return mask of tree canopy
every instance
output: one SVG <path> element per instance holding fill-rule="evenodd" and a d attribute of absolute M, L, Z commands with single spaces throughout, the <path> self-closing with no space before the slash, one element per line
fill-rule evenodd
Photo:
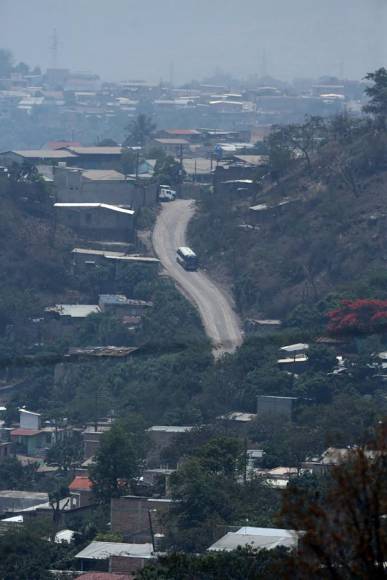
<path fill-rule="evenodd" d="M 156 124 L 152 121 L 151 117 L 144 114 L 140 114 L 127 126 L 128 135 L 123 145 L 133 146 L 137 146 L 144 147 L 150 139 L 154 133 L 156 128 Z"/>

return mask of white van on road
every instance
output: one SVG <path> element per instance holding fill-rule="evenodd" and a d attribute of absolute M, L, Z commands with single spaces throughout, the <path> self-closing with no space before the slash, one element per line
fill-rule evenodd
<path fill-rule="evenodd" d="M 159 196 L 159 200 L 163 202 L 174 201 L 176 198 L 176 191 L 171 188 L 167 185 L 160 185 Z"/>

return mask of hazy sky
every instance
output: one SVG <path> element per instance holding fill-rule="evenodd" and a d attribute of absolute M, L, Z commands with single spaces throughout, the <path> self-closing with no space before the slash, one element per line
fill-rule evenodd
<path fill-rule="evenodd" d="M 52 66 L 53 58 L 51 49 L 53 30 L 57 28 L 58 44 L 58 66 L 79 70 L 96 72 L 108 80 L 139 78 L 155 81 L 169 78 L 172 65 L 175 82 L 181 82 L 211 74 L 218 67 L 237 76 L 246 76 L 264 71 L 281 78 L 290 79 L 294 77 L 344 73 L 347 78 L 360 78 L 368 71 L 387 63 L 386 37 L 384 27 L 387 0 L 29 0 L 0 0 L 0 47 L 11 49 L 16 58 L 32 65 Z"/>

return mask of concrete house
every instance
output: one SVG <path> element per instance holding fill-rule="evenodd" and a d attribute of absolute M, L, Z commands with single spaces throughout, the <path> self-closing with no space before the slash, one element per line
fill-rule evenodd
<path fill-rule="evenodd" d="M 54 167 L 54 181 L 56 189 L 56 198 L 57 202 L 69 203 L 73 202 L 88 203 L 100 203 L 124 206 L 135 210 L 145 204 L 142 188 L 138 186 L 134 178 L 129 178 L 119 171 L 112 169 L 85 169 L 73 167 L 69 167 L 63 164 Z"/>
<path fill-rule="evenodd" d="M 54 206 L 57 212 L 57 219 L 60 224 L 73 230 L 81 237 L 90 241 L 106 241 L 127 243 L 133 240 L 135 231 L 135 214 L 134 210 L 103 203 L 55 203 Z"/>
<path fill-rule="evenodd" d="M 146 301 L 134 299 L 129 299 L 124 295 L 115 295 L 103 294 L 99 296 L 99 306 L 103 312 L 109 311 L 134 316 L 143 316 L 148 309 L 153 307 L 153 303 Z"/>
<path fill-rule="evenodd" d="M 29 456 L 37 456 L 44 455 L 47 449 L 66 436 L 66 429 L 51 427 L 41 427 L 41 418 L 39 413 L 35 413 L 24 409 L 19 410 L 20 416 L 19 427 L 13 429 L 10 433 L 11 440 L 17 453 Z"/>
<path fill-rule="evenodd" d="M 76 501 L 72 504 L 77 506 L 75 507 L 82 508 L 95 503 L 94 500 L 92 487 L 92 483 L 88 476 L 76 475 L 73 480 L 69 485 L 69 489 L 71 497 Z"/>
<path fill-rule="evenodd" d="M 283 529 L 271 528 L 261 528 L 248 526 L 240 528 L 237 532 L 229 532 L 208 548 L 208 551 L 225 551 L 227 552 L 235 550 L 239 547 L 243 548 L 248 547 L 258 550 L 264 549 L 268 550 L 277 548 L 279 546 L 283 546 L 289 548 L 295 548 L 298 543 L 298 535 L 295 531 Z"/>
<path fill-rule="evenodd" d="M 146 460 L 147 466 L 151 468 L 156 468 L 160 466 L 160 457 L 162 451 L 172 445 L 176 438 L 180 437 L 195 428 L 192 426 L 152 426 L 147 430 L 149 438 L 151 442 L 151 448 L 148 453 Z"/>
<path fill-rule="evenodd" d="M 118 168 L 121 160 L 121 156 L 124 150 L 121 146 L 110 146 L 106 147 L 92 146 L 87 147 L 83 146 L 79 147 L 71 146 L 59 151 L 67 151 L 76 156 L 78 164 L 83 168 L 98 169 L 114 169 Z"/>
<path fill-rule="evenodd" d="M 190 142 L 185 139 L 177 137 L 169 137 L 167 138 L 157 138 L 152 141 L 151 145 L 157 147 L 162 148 L 167 155 L 175 156 L 179 156 L 181 151 L 187 152 L 190 146 Z"/>
<path fill-rule="evenodd" d="M 258 395 L 257 400 L 257 414 L 258 418 L 265 416 L 272 416 L 281 417 L 285 420 L 291 421 L 294 410 L 294 405 L 298 399 L 297 397 L 275 396 Z"/>
<path fill-rule="evenodd" d="M 163 524 L 163 515 L 167 513 L 173 504 L 172 500 L 168 498 L 153 498 L 137 496 L 122 496 L 121 498 L 111 498 L 111 531 L 114 533 L 120 533 L 126 541 L 139 543 L 142 542 L 151 542 L 154 535 L 163 536 L 165 531 Z"/>
<path fill-rule="evenodd" d="M 105 542 L 93 541 L 74 557 L 80 562 L 80 567 L 82 571 L 86 571 L 93 570 L 97 571 L 133 573 L 143 568 L 147 562 L 153 558 L 153 547 L 151 543 L 137 543 L 131 544 L 127 543 Z"/>
<path fill-rule="evenodd" d="M 27 164 L 31 165 L 50 164 L 56 164 L 60 162 L 68 162 L 77 158 L 76 154 L 66 150 L 53 150 L 49 149 L 45 150 L 13 150 L 0 153 L 0 158 L 1 162 L 8 166 L 15 164 L 22 165 Z"/>

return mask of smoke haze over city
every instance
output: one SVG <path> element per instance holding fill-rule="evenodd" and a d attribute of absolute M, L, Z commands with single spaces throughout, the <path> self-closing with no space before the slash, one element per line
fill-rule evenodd
<path fill-rule="evenodd" d="M 190 4 L 176 0 L 145 0 L 141 3 L 127 0 L 0 0 L 0 14 L 2 46 L 12 51 L 16 59 L 45 68 L 55 66 L 99 73 L 104 79 L 142 78 L 153 81 L 170 80 L 179 83 L 211 75 L 217 70 L 243 77 L 269 74 L 286 80 L 296 77 L 330 75 L 360 78 L 383 63 L 387 51 L 383 30 L 385 4 L 383 0 L 326 0 L 322 2 L 315 0 L 273 0 L 269 3 L 258 0 L 210 0 L 196 0 Z M 55 51 L 54 30 L 57 36 Z"/>

